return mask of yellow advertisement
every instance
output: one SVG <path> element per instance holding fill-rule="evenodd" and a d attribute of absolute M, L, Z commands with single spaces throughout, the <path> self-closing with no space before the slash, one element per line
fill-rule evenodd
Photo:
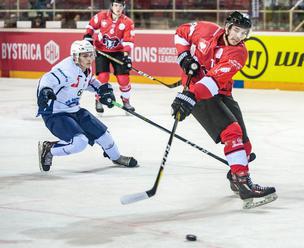
<path fill-rule="evenodd" d="M 250 39 L 246 41 L 246 45 L 248 52 L 248 58 L 246 64 L 241 71 L 233 78 L 236 80 L 244 80 L 244 88 L 269 88 L 292 89 L 304 89 L 304 34 L 297 34 L 293 35 L 289 33 L 289 35 L 279 34 L 275 35 L 271 34 L 267 35 L 253 35 Z"/>

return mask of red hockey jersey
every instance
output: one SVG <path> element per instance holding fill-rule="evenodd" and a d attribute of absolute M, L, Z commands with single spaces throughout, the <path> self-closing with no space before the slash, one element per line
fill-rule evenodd
<path fill-rule="evenodd" d="M 125 15 L 122 14 L 117 21 L 113 21 L 111 11 L 101 11 L 92 17 L 87 27 L 86 34 L 94 35 L 94 44 L 96 47 L 96 49 L 105 52 L 114 52 L 121 51 L 130 53 L 131 50 L 134 46 L 134 24 L 132 20 Z"/>
<path fill-rule="evenodd" d="M 192 79 L 192 83 L 204 81 L 205 84 L 210 86 L 210 90 L 214 95 L 218 93 L 226 95 L 231 95 L 233 83 L 232 77 L 244 66 L 247 58 L 247 50 L 243 42 L 240 43 L 236 46 L 225 45 L 223 38 L 224 29 L 213 23 L 201 21 L 201 22 L 190 23 L 181 25 L 176 31 L 175 38 L 175 43 L 178 54 L 180 54 L 185 51 L 190 51 L 193 56 L 197 58 L 199 64 L 205 67 L 207 72 L 205 76 L 202 74 Z M 196 92 L 197 101 L 203 98 Z M 197 87 L 192 85 L 191 90 L 193 92 L 193 87 Z"/>

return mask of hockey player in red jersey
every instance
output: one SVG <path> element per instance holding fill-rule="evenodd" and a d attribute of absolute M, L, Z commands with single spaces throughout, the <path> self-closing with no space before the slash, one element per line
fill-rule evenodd
<path fill-rule="evenodd" d="M 96 65 L 96 74 L 100 82 L 105 83 L 109 82 L 110 70 L 110 64 L 112 64 L 114 71 L 121 93 L 121 98 L 124 105 L 128 110 L 135 111 L 134 107 L 130 105 L 130 93 L 131 87 L 129 75 L 129 72 L 132 66 L 132 62 L 130 56 L 131 51 L 134 46 L 134 24 L 132 20 L 125 15 L 123 13 L 125 6 L 125 0 L 112 0 L 111 3 L 110 10 L 106 11 L 102 11 L 93 16 L 88 24 L 84 38 L 94 44 L 97 52 Z M 113 57 L 124 62 L 123 66 L 110 60 L 104 56 L 98 53 L 98 50 L 108 54 Z M 96 111 L 102 113 L 104 110 L 98 99 L 97 95 L 96 102 Z"/>
<path fill-rule="evenodd" d="M 249 175 L 248 160 L 251 150 L 251 144 L 247 134 L 241 111 L 239 105 L 232 97 L 233 77 L 245 64 L 247 57 L 247 52 L 244 41 L 248 37 L 252 24 L 249 15 L 234 11 L 226 18 L 224 29 L 213 23 L 203 21 L 192 23 L 184 24 L 177 28 L 175 36 L 175 43 L 178 54 L 178 62 L 183 70 L 182 80 L 184 84 L 193 64 L 197 64 L 199 69 L 194 71 L 190 86 L 188 90 L 182 93 L 178 93 L 172 104 L 173 114 L 175 117 L 178 111 L 181 121 L 191 113 L 204 128 L 215 142 L 224 144 L 224 152 L 230 167 L 230 170 L 227 175 L 232 190 L 239 195 L 244 202 L 244 208 L 250 208 L 262 205 L 274 201 L 277 197 L 275 187 L 262 187 L 257 184 L 253 184 Z"/>

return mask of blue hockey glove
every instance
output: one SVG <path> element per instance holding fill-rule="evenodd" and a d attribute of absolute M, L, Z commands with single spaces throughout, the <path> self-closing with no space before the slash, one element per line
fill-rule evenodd
<path fill-rule="evenodd" d="M 55 100 L 57 99 L 56 95 L 52 89 L 50 88 L 46 87 L 42 89 L 41 89 L 39 94 L 38 97 L 37 103 L 39 107 L 44 109 L 44 108 L 48 107 L 48 101 L 51 100 Z"/>

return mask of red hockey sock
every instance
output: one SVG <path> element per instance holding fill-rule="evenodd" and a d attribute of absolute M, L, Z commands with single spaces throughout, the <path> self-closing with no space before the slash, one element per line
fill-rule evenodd
<path fill-rule="evenodd" d="M 221 141 L 225 144 L 224 151 L 226 157 L 232 173 L 238 173 L 242 171 L 247 172 L 248 170 L 248 161 L 244 146 L 242 139 L 242 130 L 238 123 L 236 122 L 235 122 L 231 124 L 221 133 Z"/>
<path fill-rule="evenodd" d="M 119 84 L 120 91 L 125 92 L 127 92 L 131 90 L 131 86 L 130 82 L 129 75 L 125 74 L 123 75 L 117 75 L 116 77 Z"/>
<path fill-rule="evenodd" d="M 252 146 L 250 140 L 248 140 L 248 141 L 244 143 L 244 148 L 246 152 L 247 157 L 249 157 L 249 155 L 250 155 L 252 150 Z"/>

